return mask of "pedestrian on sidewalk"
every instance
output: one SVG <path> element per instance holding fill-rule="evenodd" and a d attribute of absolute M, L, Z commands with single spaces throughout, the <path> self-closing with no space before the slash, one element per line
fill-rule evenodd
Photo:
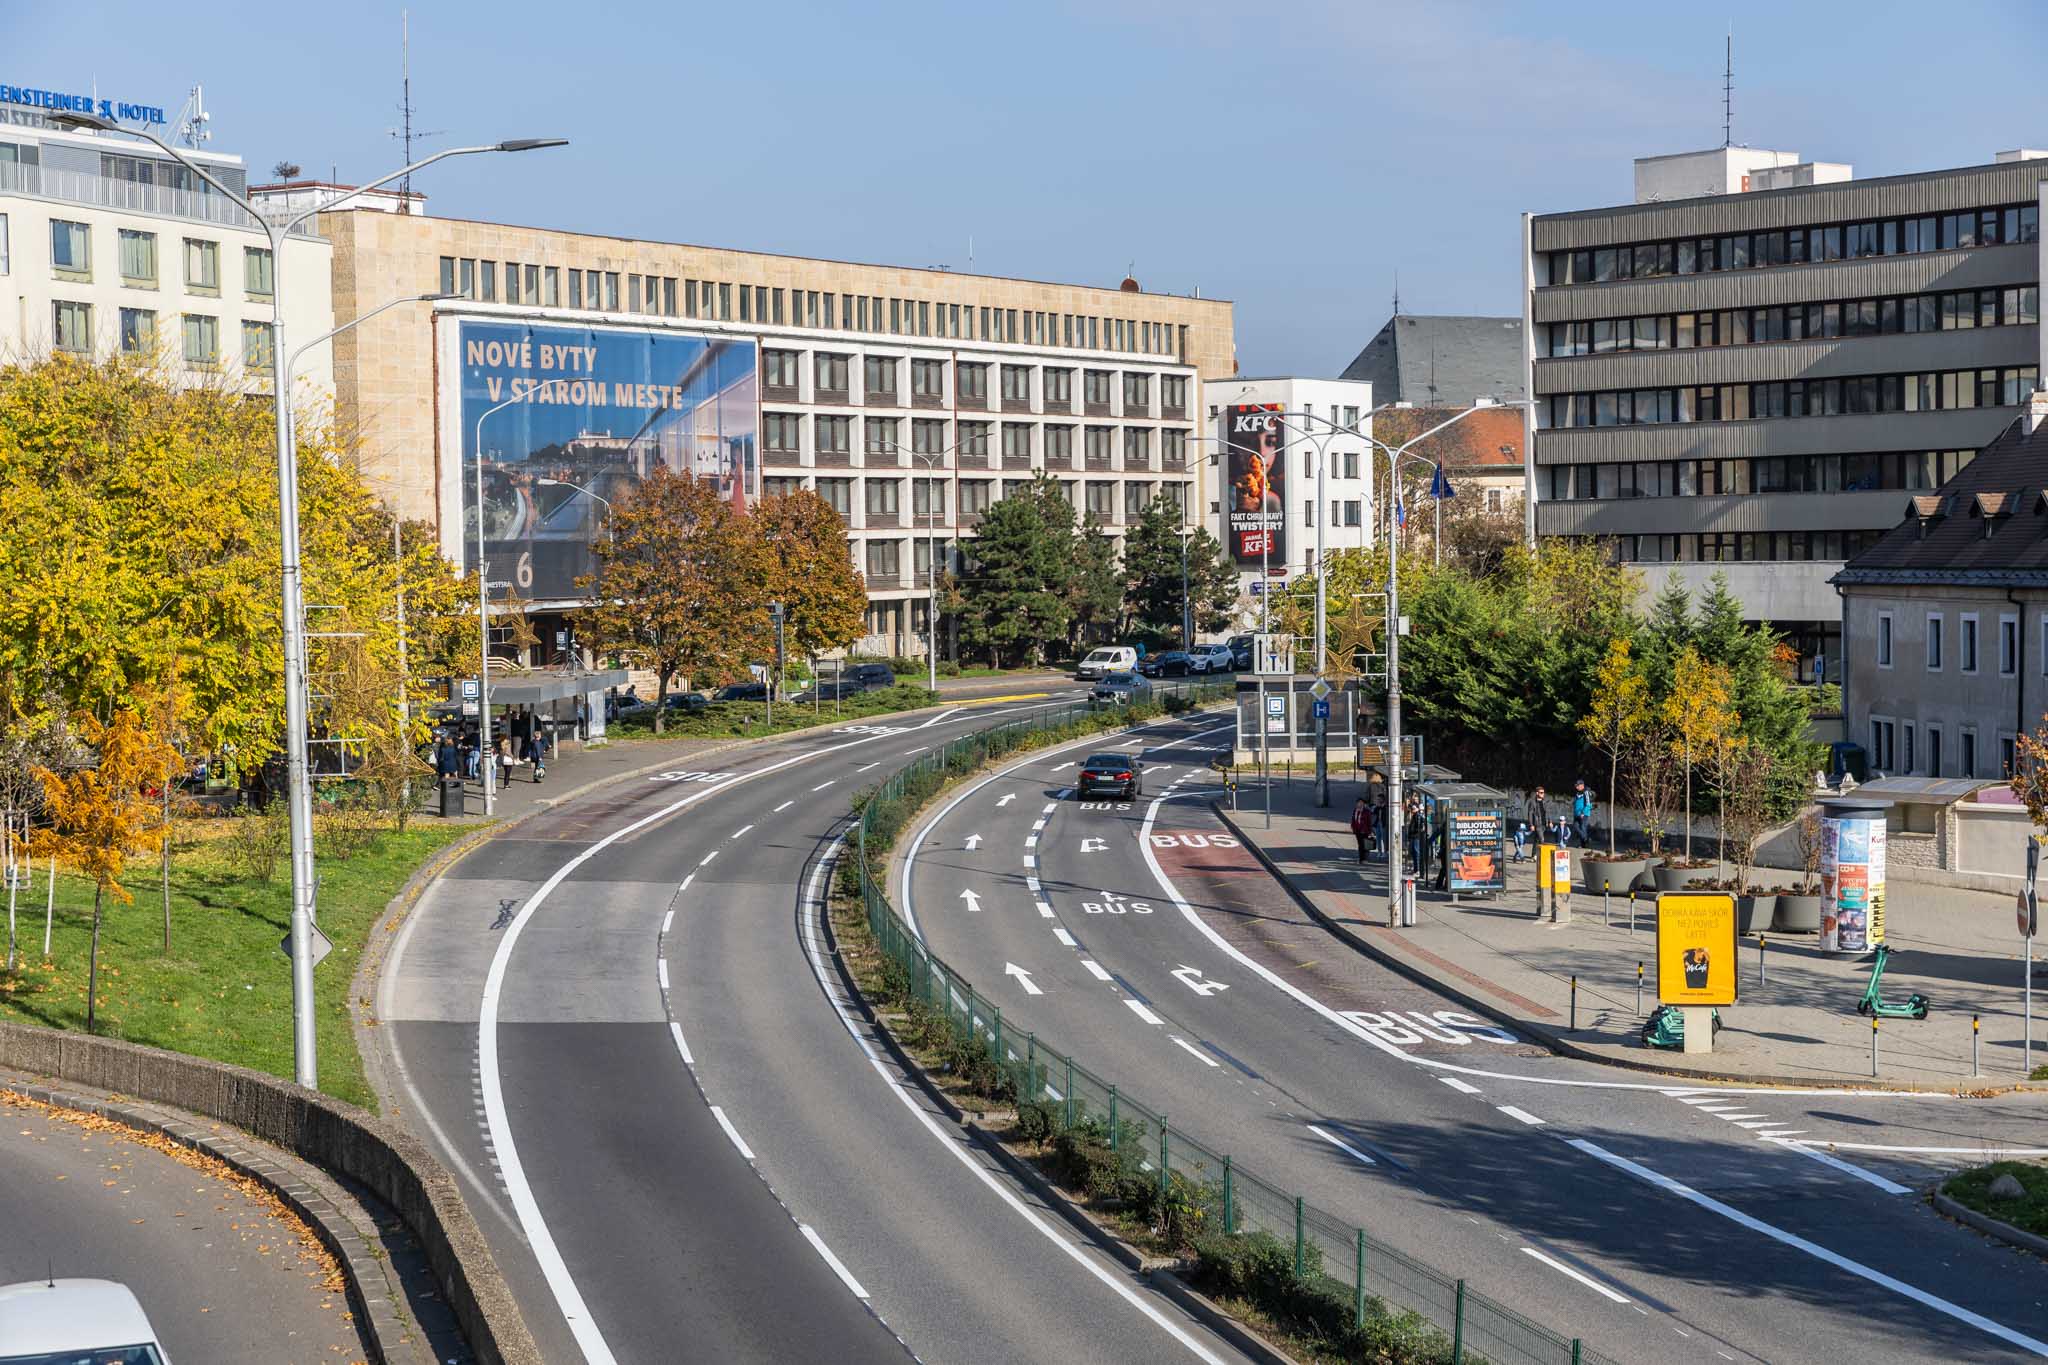
<path fill-rule="evenodd" d="M 1527 819 L 1517 819 L 1514 823 L 1513 832 L 1514 852 L 1511 860 L 1517 863 L 1527 860 L 1528 840 L 1530 829 Z"/>
<path fill-rule="evenodd" d="M 528 733 L 523 745 L 522 760 L 532 766 L 532 782 L 538 784 L 545 778 L 545 738 L 536 738 L 533 728 L 529 727 Z"/>
<path fill-rule="evenodd" d="M 460 757 L 452 737 L 445 730 L 440 733 L 436 749 L 436 768 L 438 776 L 444 780 L 458 777 L 460 772 Z"/>
<path fill-rule="evenodd" d="M 462 751 L 462 760 L 466 777 L 473 781 L 478 779 L 480 767 L 480 756 L 478 743 L 474 735 L 465 732 L 461 743 Z"/>
<path fill-rule="evenodd" d="M 1528 826 L 1535 831 L 1539 843 L 1552 836 L 1553 830 L 1549 801 L 1545 787 L 1539 783 L 1527 799 L 1525 810 L 1525 819 Z"/>
<path fill-rule="evenodd" d="M 1582 778 L 1577 780 L 1571 808 L 1574 834 L 1580 847 L 1586 847 L 1590 841 L 1590 822 L 1593 811 L 1594 799 L 1592 791 Z"/>
<path fill-rule="evenodd" d="M 491 759 L 494 765 L 495 785 L 501 788 L 507 785 L 512 758 L 511 739 L 507 733 L 500 731 L 494 738 Z"/>
<path fill-rule="evenodd" d="M 1407 846 L 1409 875 L 1421 878 L 1426 829 L 1420 798 L 1411 794 L 1405 799 L 1405 837 Z"/>
<path fill-rule="evenodd" d="M 1361 795 L 1356 799 L 1350 819 L 1350 826 L 1356 841 L 1358 863 L 1363 864 L 1367 862 L 1373 827 L 1372 811 L 1365 797 Z"/>

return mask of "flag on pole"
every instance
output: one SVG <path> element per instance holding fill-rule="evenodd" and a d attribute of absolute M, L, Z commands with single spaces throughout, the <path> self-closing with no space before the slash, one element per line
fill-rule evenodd
<path fill-rule="evenodd" d="M 1440 460 L 1435 466 L 1430 492 L 1432 497 L 1439 500 L 1455 497 L 1455 491 L 1449 482 Z"/>
<path fill-rule="evenodd" d="M 1405 509 L 1405 504 L 1398 489 L 1395 495 L 1395 506 L 1394 510 L 1397 527 L 1405 527 L 1406 514 Z"/>

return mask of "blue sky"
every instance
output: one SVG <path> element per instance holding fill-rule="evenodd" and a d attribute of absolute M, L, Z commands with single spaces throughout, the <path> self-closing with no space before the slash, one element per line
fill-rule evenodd
<path fill-rule="evenodd" d="M 2048 144 L 2048 111 L 2039 94 L 2037 0 L 1944 0 L 1939 4 L 1549 4 L 1055 0 L 1034 3 L 686 6 L 649 0 L 418 2 L 410 5 L 416 127 L 445 132 L 427 146 L 529 135 L 569 136 L 570 149 L 437 166 L 417 183 L 440 213 L 650 238 L 952 269 L 990 272 L 1113 286 L 1131 264 L 1146 288 L 1235 299 L 1241 364 L 1248 373 L 1335 374 L 1386 318 L 1396 276 L 1407 312 L 1517 313 L 1516 215 L 1627 201 L 1632 157 L 1719 145 L 1723 29 L 1736 30 L 1735 140 L 1854 164 L 1860 176 L 1981 163 L 2002 147 Z M 243 154 L 255 174 L 286 158 L 321 176 L 361 179 L 397 166 L 400 3 L 171 5 L 0 0 L 8 83 L 78 90 L 175 109 L 193 82 L 204 82 L 218 150 Z"/>

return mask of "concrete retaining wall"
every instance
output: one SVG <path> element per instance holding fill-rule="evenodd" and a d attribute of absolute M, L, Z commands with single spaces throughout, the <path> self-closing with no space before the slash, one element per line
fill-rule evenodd
<path fill-rule="evenodd" d="M 416 1239 L 477 1359 L 487 1365 L 540 1365 L 541 1357 L 487 1246 L 459 1194 L 453 1177 L 416 1138 L 351 1105 L 252 1070 L 103 1038 L 0 1021 L 0 1066 L 170 1106 L 232 1125 L 369 1190 L 399 1216 Z"/>

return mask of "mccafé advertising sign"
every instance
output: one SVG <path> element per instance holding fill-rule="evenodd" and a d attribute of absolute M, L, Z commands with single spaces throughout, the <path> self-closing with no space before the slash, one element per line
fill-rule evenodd
<path fill-rule="evenodd" d="M 1285 488 L 1282 407 L 1277 404 L 1231 406 L 1224 408 L 1228 482 L 1225 516 L 1226 533 L 1233 556 L 1240 563 L 1262 561 L 1281 566 L 1286 563 L 1284 527 Z"/>

